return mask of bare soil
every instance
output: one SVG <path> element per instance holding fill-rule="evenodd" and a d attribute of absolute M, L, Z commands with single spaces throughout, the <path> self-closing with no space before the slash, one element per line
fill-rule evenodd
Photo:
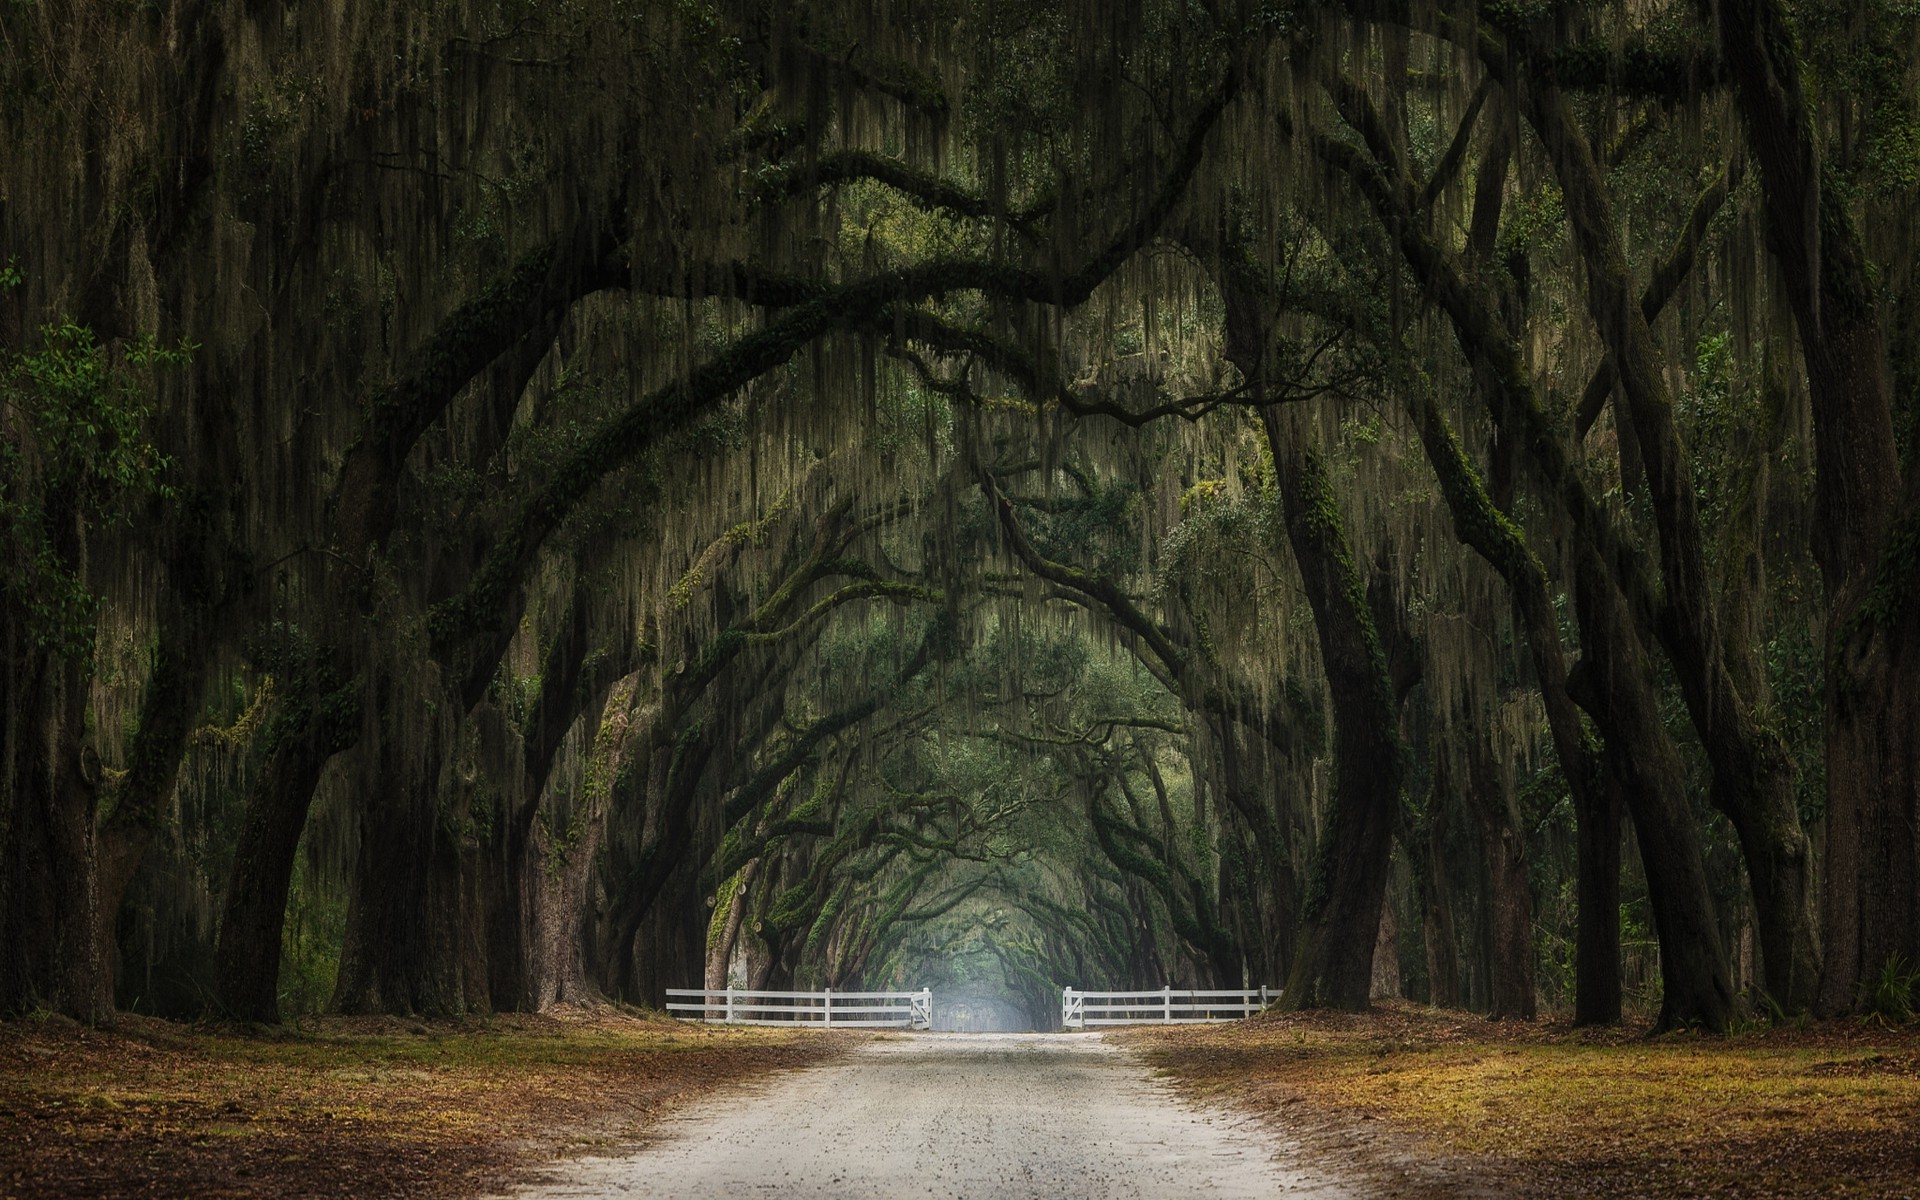
<path fill-rule="evenodd" d="M 922 1155 L 876 1163 L 875 1185 L 931 1162 L 948 1184 L 1012 1187 L 1014 1167 L 1060 1182 L 1074 1165 L 1055 1159 L 1075 1138 L 1046 1134 L 1053 1113 L 1080 1122 L 1083 1110 L 1047 1091 L 1091 1072 L 1103 1093 L 1137 1090 L 1127 1058 L 1098 1055 L 1098 1042 L 1117 1042 L 1160 1071 L 1193 1103 L 1194 1137 L 1268 1137 L 1268 1151 L 1201 1154 L 1222 1164 L 1249 1152 L 1289 1186 L 1328 1196 L 1920 1196 L 1920 1028 L 1840 1022 L 1747 1031 L 1728 1038 L 1502 1023 L 1399 1004 L 1364 1015 L 1269 1016 L 1229 1026 L 1119 1030 L 1054 1052 L 1053 1039 L 929 1041 L 835 1032 L 703 1028 L 610 1009 L 444 1022 L 333 1018 L 277 1030 L 130 1019 L 96 1030 L 55 1019 L 0 1023 L 0 1196 L 468 1196 L 606 1182 L 633 1160 L 650 1172 L 675 1155 L 697 1155 L 702 1111 L 736 1110 L 750 1121 L 764 1100 L 857 1072 L 877 1078 L 863 1121 L 882 1128 L 897 1115 L 925 1134 Z M 797 1147 L 833 1167 L 820 1194 L 845 1194 L 859 1163 L 822 1136 Z M 1137 1146 L 1160 1156 L 1186 1153 L 1164 1139 L 1116 1131 L 1090 1161 L 1101 1171 Z M 994 1071 L 1013 1071 L 994 1104 L 960 1102 Z M 1039 1138 L 1030 1154 L 995 1140 L 1013 1129 Z M 894 1159 L 911 1146 L 904 1133 L 885 1141 Z"/>
<path fill-rule="evenodd" d="M 1231 1025 L 1130 1030 L 1118 1036 L 1192 1096 L 1236 1104 L 1323 1157 L 1345 1162 L 1385 1195 L 1453 1195 L 1464 1187 L 1496 1194 L 1614 1197 L 1920 1196 L 1920 1028 L 1841 1021 L 1746 1031 L 1726 1038 L 1681 1033 L 1650 1038 L 1643 1026 L 1579 1031 L 1562 1022 L 1502 1022 L 1394 1003 L 1367 1014 L 1270 1015 Z"/>
<path fill-rule="evenodd" d="M 497 1190 L 556 1157 L 632 1141 L 668 1111 L 721 1085 L 832 1059 L 858 1043 L 860 1035 L 707 1028 L 607 1009 L 437 1022 L 331 1018 L 281 1029 L 248 1029 L 123 1017 L 110 1028 L 88 1029 L 59 1019 L 0 1022 L 0 1197 L 135 1197 L 468 1196 Z"/>

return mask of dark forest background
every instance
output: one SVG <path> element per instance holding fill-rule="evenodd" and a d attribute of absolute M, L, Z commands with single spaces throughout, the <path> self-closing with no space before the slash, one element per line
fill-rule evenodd
<path fill-rule="evenodd" d="M 1244 0 L 312 3 L 9 1 L 0 18 L 0 1012 L 223 1014 L 522 1011 L 602 997 L 657 1005 L 666 986 L 933 987 L 1052 1021 L 1061 987 L 1284 985 L 1286 1006 L 1355 1008 L 1388 994 L 1497 1014 L 1708 1027 L 1808 1012 L 1908 1015 L 1920 995 L 1920 378 L 1918 9 L 1899 0 L 1249 3 Z"/>

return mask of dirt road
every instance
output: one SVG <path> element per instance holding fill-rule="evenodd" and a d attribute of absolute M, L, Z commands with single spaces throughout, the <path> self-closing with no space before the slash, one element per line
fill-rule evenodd
<path fill-rule="evenodd" d="M 529 1200 L 607 1196 L 1020 1197 L 1306 1196 L 1324 1200 L 1357 1194 L 1350 1184 L 1297 1163 L 1289 1146 L 1237 1114 L 1185 1103 L 1128 1054 L 1090 1034 L 1018 1035 L 920 1034 L 874 1041 L 833 1065 L 806 1069 L 701 1102 L 663 1123 L 651 1144 L 620 1156 L 569 1160 L 517 1195 Z"/>

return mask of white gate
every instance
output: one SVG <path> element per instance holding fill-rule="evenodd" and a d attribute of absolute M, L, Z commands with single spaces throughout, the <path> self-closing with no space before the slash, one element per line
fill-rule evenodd
<path fill-rule="evenodd" d="M 1082 991 L 1069 987 L 1062 991 L 1062 1027 L 1067 1028 L 1146 1023 L 1198 1023 L 1242 1019 L 1264 1009 L 1281 995 L 1269 989 L 1177 990 L 1166 987 L 1158 990 L 1111 992 Z"/>
<path fill-rule="evenodd" d="M 931 992 L 927 988 L 917 992 L 835 992 L 830 989 L 814 992 L 725 989 L 666 989 L 666 1009 L 680 1019 L 732 1024 L 761 1025 L 815 1025 L 821 1027 L 905 1028 L 924 1029 L 931 1028 Z"/>

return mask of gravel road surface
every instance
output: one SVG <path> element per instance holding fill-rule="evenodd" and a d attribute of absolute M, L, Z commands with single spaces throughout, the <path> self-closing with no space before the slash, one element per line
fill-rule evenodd
<path fill-rule="evenodd" d="M 525 1200 L 591 1197 L 1035 1197 L 1306 1196 L 1324 1200 L 1358 1194 L 1350 1184 L 1299 1163 L 1288 1144 L 1242 1115 L 1187 1103 L 1125 1051 L 1090 1034 L 919 1034 L 872 1041 L 838 1063 L 788 1074 L 701 1102 L 664 1121 L 648 1145 L 619 1156 L 568 1160 L 517 1194 Z"/>

